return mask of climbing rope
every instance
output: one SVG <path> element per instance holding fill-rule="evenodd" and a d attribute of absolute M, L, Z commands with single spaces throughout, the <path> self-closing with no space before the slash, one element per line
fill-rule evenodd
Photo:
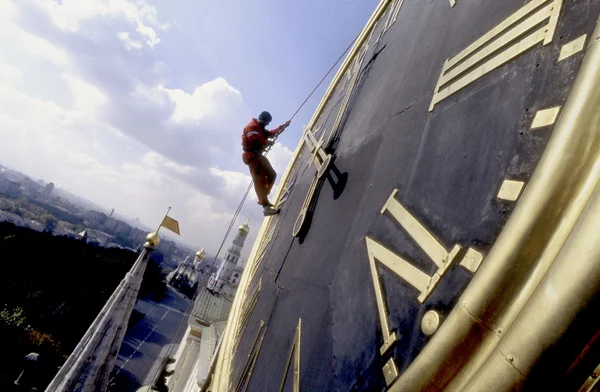
<path fill-rule="evenodd" d="M 211 262 L 208 272 L 210 274 L 227 239 L 237 219 L 240 212 L 244 205 L 248 195 L 253 185 L 254 181 L 252 179 L 240 202 L 234 214 L 216 254 Z M 293 120 L 325 80 L 355 43 L 360 35 L 359 33 L 352 41 L 338 58 L 319 82 L 302 103 L 291 117 L 289 121 Z M 176 333 L 170 343 L 171 345 L 167 352 L 166 358 L 170 357 L 174 347 L 173 343 L 179 335 L 186 324 L 188 316 L 193 308 L 196 299 L 201 290 L 207 287 L 198 287 L 198 288 L 191 301 L 182 320 L 179 325 Z M 163 366 L 159 366 L 153 376 L 151 386 L 154 386 L 159 376 L 163 370 Z M 278 135 L 273 139 L 273 143 L 267 149 L 264 156 L 267 156 L 271 148 L 277 140 Z M 205 305 L 205 312 L 209 305 L 207 301 Z"/>
<path fill-rule="evenodd" d="M 359 33 L 353 40 L 339 57 L 336 61 L 327 72 L 320 81 L 303 102 L 292 116 L 290 119 L 290 122 L 294 118 L 320 86 L 324 82 L 327 77 L 333 70 L 351 48 L 354 44 L 360 35 Z"/>

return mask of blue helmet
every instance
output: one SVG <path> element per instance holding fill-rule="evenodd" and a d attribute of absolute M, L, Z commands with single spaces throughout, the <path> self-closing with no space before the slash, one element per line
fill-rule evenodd
<path fill-rule="evenodd" d="M 264 111 L 259 115 L 258 120 L 264 122 L 269 123 L 272 121 L 272 117 L 270 113 L 266 111 Z"/>

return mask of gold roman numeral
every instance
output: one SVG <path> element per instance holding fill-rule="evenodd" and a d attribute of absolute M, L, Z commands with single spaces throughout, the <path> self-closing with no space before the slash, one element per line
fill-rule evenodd
<path fill-rule="evenodd" d="M 294 339 L 285 367 L 285 371 L 280 386 L 279 392 L 282 392 L 285 385 L 285 383 L 288 373 L 289 367 L 293 357 L 294 360 L 293 367 L 294 374 L 293 375 L 293 392 L 300 392 L 300 382 L 299 378 L 300 372 L 300 359 L 301 325 L 301 319 L 299 319 L 295 334 Z"/>
<path fill-rule="evenodd" d="M 313 177 L 313 178 L 303 204 L 301 208 L 300 212 L 295 222 L 293 230 L 293 236 L 295 237 L 299 235 L 304 225 L 308 212 L 308 210 L 319 182 L 319 178 L 317 176 Z"/>
<path fill-rule="evenodd" d="M 541 42 L 546 45 L 552 42 L 557 25 L 563 0 L 533 0 L 520 9 L 454 57 L 445 61 L 429 110 L 433 111 L 435 105 L 474 82 L 481 77 L 509 62 Z"/>
<path fill-rule="evenodd" d="M 235 388 L 235 392 L 245 392 L 247 389 L 250 382 L 253 371 L 258 358 L 267 329 L 265 325 L 264 321 L 261 320 L 258 331 L 250 351 L 239 380 Z"/>
<path fill-rule="evenodd" d="M 259 249 L 258 256 L 255 261 L 251 266 L 249 270 L 249 282 L 251 283 L 254 278 L 256 273 L 262 264 L 262 262 L 266 253 L 267 247 L 272 240 L 276 226 L 277 221 L 272 218 L 270 229 L 267 236 L 263 240 L 261 244 Z"/>
<path fill-rule="evenodd" d="M 323 137 L 318 141 L 310 129 L 307 129 L 304 133 L 303 137 L 307 146 L 309 146 L 311 154 L 312 155 L 309 161 L 309 165 L 314 163 L 317 170 L 317 178 L 321 178 L 326 172 L 331 162 L 332 157 L 323 150 L 322 146 L 324 142 Z"/>
<path fill-rule="evenodd" d="M 382 35 L 394 24 L 397 19 L 400 10 L 403 4 L 403 0 L 395 0 L 393 4 L 391 6 L 388 15 L 388 17 L 385 24 L 381 34 Z"/>
<path fill-rule="evenodd" d="M 398 340 L 398 336 L 389 328 L 387 305 L 383 293 L 376 264 L 378 261 L 419 291 L 418 299 L 421 303 L 426 300 L 438 283 L 441 277 L 455 260 L 461 248 L 460 245 L 455 245 L 450 252 L 395 199 L 398 190 L 394 190 L 383 207 L 381 213 L 389 212 L 392 216 L 433 261 L 439 269 L 431 276 L 422 271 L 409 262 L 369 237 L 366 237 L 366 241 L 369 263 L 375 290 L 375 294 L 384 343 L 380 349 L 382 356 Z"/>
<path fill-rule="evenodd" d="M 291 193 L 292 188 L 293 189 L 296 178 L 294 177 L 293 179 L 289 181 L 289 183 L 285 185 L 284 189 L 281 194 L 277 202 L 277 207 L 280 208 L 287 200 Z"/>
<path fill-rule="evenodd" d="M 236 352 L 244 332 L 251 317 L 256 306 L 261 288 L 262 282 L 262 277 L 252 295 L 244 304 L 242 308 L 242 316 L 238 325 L 237 331 L 235 339 L 235 346 L 233 352 L 235 356 Z"/>

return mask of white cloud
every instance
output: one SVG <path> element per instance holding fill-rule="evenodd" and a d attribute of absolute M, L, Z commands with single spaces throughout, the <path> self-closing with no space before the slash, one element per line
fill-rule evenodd
<path fill-rule="evenodd" d="M 271 148 L 271 150 L 268 155 L 268 158 L 276 171 L 283 172 L 287 167 L 288 163 L 292 157 L 293 153 L 289 148 L 278 142 Z"/>
<path fill-rule="evenodd" d="M 250 181 L 247 169 L 240 161 L 240 131 L 251 116 L 241 92 L 221 77 L 186 90 L 169 87 L 169 66 L 151 49 L 161 41 L 156 32 L 168 28 L 173 23 L 160 21 L 156 9 L 147 4 L 125 0 L 65 0 L 60 3 L 38 0 L 33 3 L 13 3 L 0 0 L 0 53 L 11 53 L 11 64 L 3 62 L 0 66 L 0 139 L 11 143 L 0 143 L 2 162 L 33 175 L 63 185 L 80 195 L 125 215 L 138 217 L 148 226 L 154 226 L 167 206 L 173 206 L 172 215 L 181 222 L 182 236 L 186 242 L 209 248 L 217 246 Z M 263 217 L 252 189 L 247 203 L 240 215 L 241 224 L 249 216 L 254 236 Z M 279 172 L 284 170 L 291 155 L 289 148 L 277 143 L 268 157 Z M 51 67 L 39 67 L 39 61 L 50 61 Z"/>
<path fill-rule="evenodd" d="M 131 38 L 129 32 L 118 32 L 117 36 L 123 43 L 126 49 L 130 50 L 134 49 L 138 50 L 143 48 L 143 44 L 141 41 L 135 40 Z"/>
<path fill-rule="evenodd" d="M 16 7 L 12 4 L 10 0 L 0 0 L 0 22 L 4 22 L 0 24 L 0 28 L 13 18 L 14 18 L 17 13 L 17 11 Z"/>
<path fill-rule="evenodd" d="M 165 89 L 171 99 L 176 104 L 171 120 L 177 123 L 193 122 L 198 123 L 203 120 L 210 119 L 210 117 L 226 115 L 226 113 L 221 113 L 224 108 L 236 110 L 243 108 L 242 94 L 237 90 L 228 84 L 226 80 L 222 78 L 218 78 L 196 88 L 191 94 L 179 89 Z M 227 106 L 223 107 L 224 102 Z"/>
<path fill-rule="evenodd" d="M 137 26 L 136 31 L 141 35 L 146 38 L 147 38 L 146 43 L 152 48 L 160 42 L 160 39 L 158 38 L 156 33 L 153 28 L 150 27 L 145 25 L 138 19 L 136 20 Z"/>
<path fill-rule="evenodd" d="M 118 17 L 134 21 L 139 19 L 153 23 L 157 22 L 157 13 L 155 8 L 149 5 L 126 0 L 98 0 L 94 1 L 80 0 L 63 0 L 59 2 L 52 0 L 35 0 L 34 2 L 41 8 L 45 10 L 54 24 L 61 29 L 76 32 L 80 29 L 81 24 L 95 17 Z"/>
<path fill-rule="evenodd" d="M 72 94 L 73 100 L 73 105 L 75 109 L 87 112 L 97 112 L 106 102 L 106 97 L 103 92 L 93 85 L 84 80 L 65 73 L 60 76 L 64 79 Z"/>
<path fill-rule="evenodd" d="M 228 194 L 239 195 L 239 199 L 241 200 L 242 196 L 246 190 L 251 180 L 250 175 L 239 172 L 223 170 L 216 168 L 211 168 L 210 171 L 212 175 L 219 177 L 223 179 L 225 184 L 224 187 L 224 193 Z"/>
<path fill-rule="evenodd" d="M 11 65 L 7 63 L 3 63 L 5 64 L 0 64 L 0 82 L 7 83 L 11 83 L 20 78 L 22 74 L 22 70 Z"/>
<path fill-rule="evenodd" d="M 144 165 L 157 169 L 161 169 L 161 168 L 180 174 L 187 174 L 191 173 L 195 169 L 191 166 L 187 165 L 181 165 L 171 161 L 167 159 L 161 155 L 153 151 L 151 151 L 144 155 L 141 161 Z"/>
<path fill-rule="evenodd" d="M 53 24 L 61 30 L 73 33 L 79 33 L 82 27 L 86 22 L 98 18 L 111 18 L 122 19 L 131 25 L 135 26 L 135 30 L 144 41 L 150 48 L 154 48 L 160 41 L 152 25 L 163 26 L 158 21 L 156 8 L 142 2 L 135 2 L 127 0 L 64 0 L 59 2 L 52 0 L 35 0 L 35 4 L 46 12 Z M 141 41 L 132 39 L 131 43 L 136 43 Z"/>
<path fill-rule="evenodd" d="M 5 42 L 10 42 L 14 43 L 18 42 L 21 50 L 27 53 L 49 61 L 55 65 L 65 67 L 69 66 L 69 56 L 66 51 L 54 45 L 44 38 L 31 34 L 15 26 L 11 20 L 7 19 L 3 20 L 3 16 L 0 16 L 0 46 Z M 0 6 L 0 13 L 2 12 Z"/>
<path fill-rule="evenodd" d="M 43 127 L 44 124 L 63 123 L 70 120 L 71 116 L 55 103 L 31 97 L 8 85 L 0 86 L 0 116 L 3 120 L 0 124 L 0 130 L 15 132 L 9 125 L 20 127 Z M 35 112 L 35 116 L 31 115 Z"/>

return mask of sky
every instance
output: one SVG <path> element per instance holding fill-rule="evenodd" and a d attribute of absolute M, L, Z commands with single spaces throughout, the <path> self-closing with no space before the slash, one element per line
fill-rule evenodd
<path fill-rule="evenodd" d="M 55 184 L 100 205 L 154 228 L 168 207 L 172 207 L 170 215 L 180 222 L 182 242 L 215 254 L 251 178 L 241 159 L 240 135 L 244 126 L 265 109 L 273 114 L 272 127 L 287 121 L 346 47 L 362 29 L 380 0 L 175 0 L 171 1 L 97 0 L 0 0 L 0 163 Z M 268 156 L 280 178 L 333 73 L 281 136 Z M 250 219 L 251 234 L 247 242 L 253 242 L 264 217 L 252 191 L 236 223 L 236 227 Z"/>

